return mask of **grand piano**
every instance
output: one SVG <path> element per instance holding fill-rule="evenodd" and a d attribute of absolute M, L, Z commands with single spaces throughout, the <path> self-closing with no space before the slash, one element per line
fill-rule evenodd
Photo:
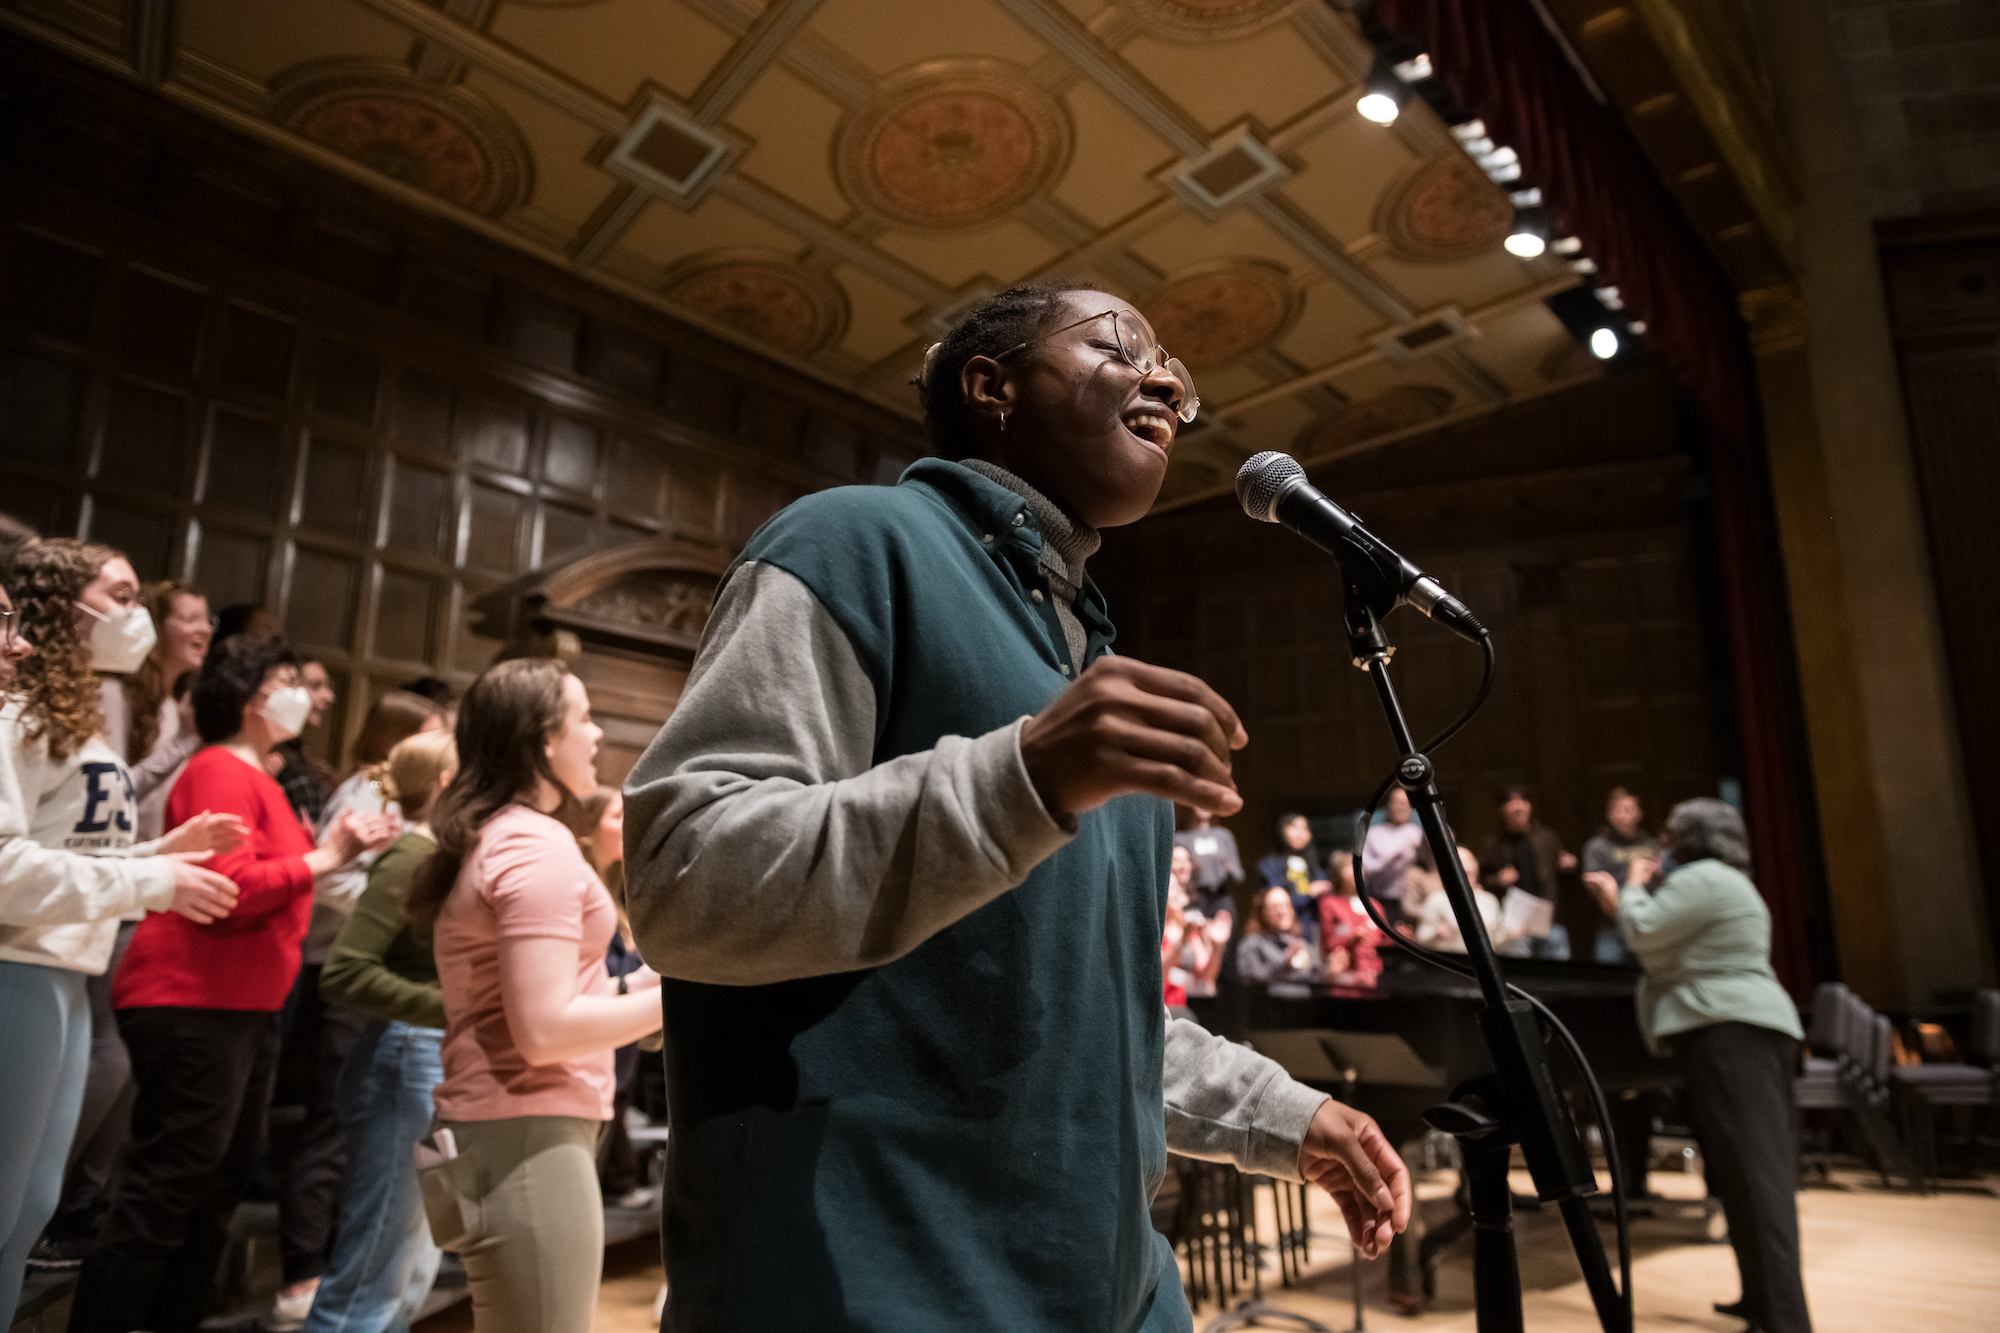
<path fill-rule="evenodd" d="M 1385 967 L 1375 987 L 1248 987 L 1194 1004 L 1195 1016 L 1212 1029 L 1260 1048 L 1305 1081 L 1323 1086 L 1375 1117 L 1390 1141 L 1406 1151 L 1425 1137 L 1424 1109 L 1448 1099 L 1453 1088 L 1492 1069 L 1477 1021 L 1483 1003 L 1476 981 L 1434 969 L 1392 947 L 1382 950 Z M 1642 1187 L 1652 1116 L 1679 1087 L 1675 1065 L 1648 1052 L 1638 1031 L 1634 1001 L 1640 970 L 1594 963 L 1502 958 L 1505 978 L 1544 1003 L 1577 1038 L 1611 1106 L 1619 1153 L 1635 1192 Z M 1391 1286 L 1405 1306 L 1417 1306 L 1432 1290 L 1437 1257 L 1470 1225 L 1461 1193 L 1459 1215 L 1400 1239 L 1391 1257 Z M 1567 1091 L 1580 1125 L 1591 1123 L 1591 1112 L 1581 1075 L 1558 1042 L 1551 1038 L 1550 1056 L 1558 1085 Z"/>

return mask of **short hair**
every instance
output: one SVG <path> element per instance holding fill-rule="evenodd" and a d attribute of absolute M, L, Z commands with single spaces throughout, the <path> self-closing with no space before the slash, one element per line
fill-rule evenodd
<path fill-rule="evenodd" d="M 969 410 L 960 381 L 965 364 L 977 356 L 996 356 L 1048 330 L 1062 314 L 1068 293 L 1095 289 L 1066 283 L 1042 283 L 1009 288 L 983 300 L 964 315 L 926 357 L 926 364 L 917 384 L 926 427 L 933 449 L 941 456 L 955 461 L 972 455 L 975 448 Z"/>
<path fill-rule="evenodd" d="M 442 709 L 452 707 L 456 701 L 456 693 L 448 682 L 434 675 L 425 675 L 403 683 L 397 689 L 423 697 Z"/>
<path fill-rule="evenodd" d="M 1503 805 L 1517 797 L 1532 803 L 1534 799 L 1531 789 L 1524 783 L 1510 783 L 1501 785 L 1496 792 L 1495 805 Z"/>
<path fill-rule="evenodd" d="M 1747 829 L 1742 816 L 1734 807 L 1716 798 L 1695 798 L 1676 804 L 1668 818 L 1665 831 L 1671 853 L 1677 863 L 1684 864 L 1703 859 L 1716 859 L 1748 875 L 1752 866 Z"/>
<path fill-rule="evenodd" d="M 201 669 L 190 696 L 198 734 L 204 743 L 219 744 L 242 730 L 245 707 L 261 688 L 270 672 L 282 666 L 297 666 L 298 660 L 291 648 L 281 639 L 243 633 L 222 641 L 212 649 Z"/>
<path fill-rule="evenodd" d="M 1610 789 L 1607 795 L 1605 803 L 1607 809 L 1619 801 L 1628 799 L 1641 804 L 1636 794 L 1621 786 L 1617 786 Z"/>

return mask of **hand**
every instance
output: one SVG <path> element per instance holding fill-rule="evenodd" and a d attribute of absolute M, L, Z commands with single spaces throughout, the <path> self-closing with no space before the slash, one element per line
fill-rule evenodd
<path fill-rule="evenodd" d="M 237 903 L 239 894 L 237 885 L 230 879 L 195 863 L 208 857 L 211 853 L 204 851 L 190 854 L 167 854 L 166 858 L 173 867 L 174 891 L 171 909 L 197 924 L 206 925 L 227 916 Z"/>
<path fill-rule="evenodd" d="M 1350 971 L 1351 957 L 1349 950 L 1344 947 L 1336 947 L 1328 959 L 1327 971 L 1332 974 L 1341 974 Z"/>
<path fill-rule="evenodd" d="M 1339 1205 L 1355 1248 L 1366 1258 L 1375 1258 L 1386 1249 L 1394 1235 L 1407 1229 L 1413 1203 L 1409 1172 L 1370 1116 L 1330 1099 L 1320 1105 L 1309 1127 L 1299 1155 L 1299 1173 L 1307 1181 L 1323 1188 Z"/>
<path fill-rule="evenodd" d="M 376 850 L 394 840 L 398 821 L 392 815 L 372 814 L 351 810 L 342 814 L 328 829 L 323 846 L 334 854 L 336 866 L 344 866 L 366 851 Z"/>
<path fill-rule="evenodd" d="M 1310 948 L 1302 944 L 1293 950 L 1288 958 L 1288 966 L 1295 971 L 1302 971 L 1308 969 L 1312 962 L 1312 956 Z"/>
<path fill-rule="evenodd" d="M 160 840 L 157 851 L 163 855 L 210 853 L 225 855 L 239 847 L 248 838 L 249 828 L 242 818 L 232 813 L 218 813 L 205 810 L 181 824 Z"/>
<path fill-rule="evenodd" d="M 1605 913 L 1615 917 L 1619 912 L 1620 889 L 1615 877 L 1608 872 L 1590 871 L 1584 873 L 1582 877 L 1585 886 Z"/>
<path fill-rule="evenodd" d="M 1500 869 L 1495 876 L 1496 882 L 1502 887 L 1511 887 L 1519 881 L 1519 871 L 1514 867 L 1508 866 Z"/>
<path fill-rule="evenodd" d="M 1248 737 L 1234 710 L 1207 685 L 1191 675 L 1147 665 L 1130 658 L 1107 656 L 1099 659 L 1021 730 L 1020 743 L 1024 765 L 1045 807 L 1061 822 L 1126 793 L 1143 792 L 1223 814 L 1237 813 L 1244 804 L 1233 783 L 1229 753 L 1246 745 Z"/>
<path fill-rule="evenodd" d="M 1558 870 L 1567 872 L 1575 869 L 1578 863 L 1576 856 L 1568 851 L 1559 852 L 1558 861 Z"/>
<path fill-rule="evenodd" d="M 1204 932 L 1209 940 L 1218 945 L 1225 944 L 1233 932 L 1233 917 L 1227 913 L 1219 915 L 1207 924 Z"/>
<path fill-rule="evenodd" d="M 1635 856 L 1628 864 L 1627 883 L 1644 886 L 1651 884 L 1660 873 L 1661 864 L 1658 860 L 1642 856 Z"/>
<path fill-rule="evenodd" d="M 1332 891 L 1333 886 L 1331 880 L 1312 880 L 1308 886 L 1308 895 L 1315 898 L 1324 896 Z"/>

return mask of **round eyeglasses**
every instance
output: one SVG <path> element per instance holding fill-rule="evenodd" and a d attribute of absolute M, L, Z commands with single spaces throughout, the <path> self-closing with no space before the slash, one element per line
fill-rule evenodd
<path fill-rule="evenodd" d="M 997 360 L 1096 320 L 1110 318 L 1115 331 L 1114 341 L 1121 359 L 1143 377 L 1162 367 L 1177 381 L 1180 388 L 1180 401 L 1175 410 L 1181 421 L 1188 424 L 1195 420 L 1200 404 L 1191 373 L 1181 361 L 1168 355 L 1161 346 L 1148 344 L 1136 319 L 1123 311 L 1107 310 L 1029 339 L 994 355 Z M 919 383 L 928 383 L 936 356 L 944 344 L 936 343 L 927 350 Z"/>

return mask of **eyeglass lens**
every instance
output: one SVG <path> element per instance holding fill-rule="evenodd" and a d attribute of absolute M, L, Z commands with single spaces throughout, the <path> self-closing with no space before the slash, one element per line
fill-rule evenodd
<path fill-rule="evenodd" d="M 1136 324 L 1121 312 L 1113 312 L 1113 321 L 1123 358 L 1143 375 L 1162 365 L 1180 383 L 1182 394 L 1178 414 L 1183 422 L 1191 422 L 1195 419 L 1200 401 L 1190 373 L 1181 361 L 1166 356 L 1162 347 L 1146 345 Z"/>

